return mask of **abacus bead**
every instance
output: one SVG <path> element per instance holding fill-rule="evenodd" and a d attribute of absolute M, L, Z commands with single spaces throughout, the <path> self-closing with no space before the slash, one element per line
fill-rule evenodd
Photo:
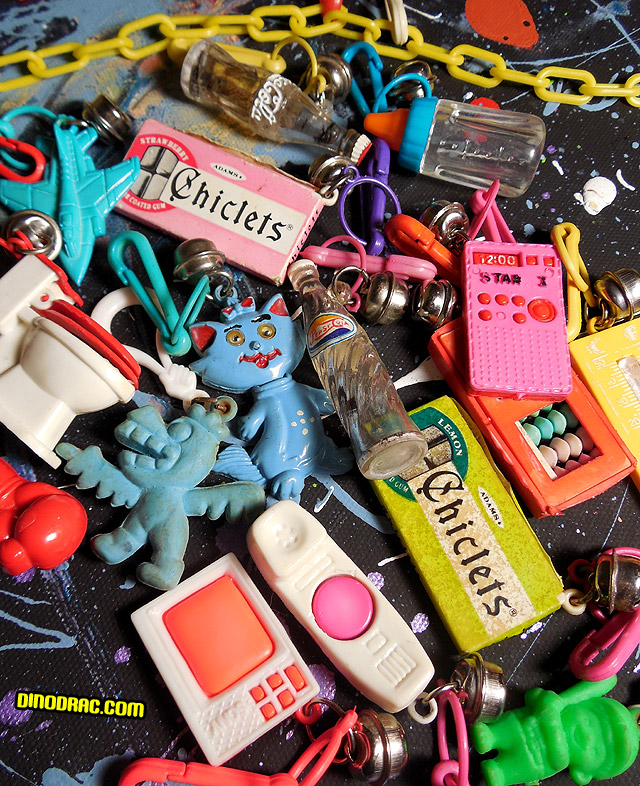
<path fill-rule="evenodd" d="M 590 436 L 586 430 L 583 426 L 579 426 L 576 430 L 576 435 L 581 439 L 583 446 L 584 451 L 588 452 L 593 449 L 594 443 Z"/>
<path fill-rule="evenodd" d="M 536 446 L 540 444 L 542 437 L 539 429 L 533 424 L 525 422 L 526 423 L 522 424 L 523 429 L 527 435 Z"/>
<path fill-rule="evenodd" d="M 582 442 L 578 436 L 573 433 L 569 432 L 564 435 L 565 442 L 566 441 L 570 448 L 570 454 L 572 458 L 577 458 L 583 451 L 583 447 Z"/>
<path fill-rule="evenodd" d="M 539 449 L 541 454 L 547 463 L 551 468 L 555 467 L 558 461 L 558 456 L 556 452 L 549 446 L 545 445 L 541 445 Z"/>
<path fill-rule="evenodd" d="M 563 401 L 558 407 L 558 409 L 564 416 L 567 422 L 568 428 L 573 429 L 579 425 L 579 421 L 572 411 L 570 407 L 566 401 Z"/>
<path fill-rule="evenodd" d="M 534 424 L 539 430 L 541 434 L 543 439 L 551 439 L 553 435 L 553 427 L 550 421 L 545 417 L 540 416 L 534 420 Z"/>
<path fill-rule="evenodd" d="M 559 462 L 564 463 L 569 459 L 571 454 L 570 447 L 566 440 L 560 437 L 554 437 L 550 443 L 550 447 L 556 451 Z"/>
<path fill-rule="evenodd" d="M 563 414 L 558 411 L 554 409 L 547 414 L 548 420 L 553 424 L 554 434 L 561 435 L 565 432 L 567 423 L 566 419 Z"/>

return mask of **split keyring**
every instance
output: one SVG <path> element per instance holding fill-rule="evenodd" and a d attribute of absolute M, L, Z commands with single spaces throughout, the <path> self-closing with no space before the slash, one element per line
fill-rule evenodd
<path fill-rule="evenodd" d="M 378 188 L 384 191 L 387 196 L 392 202 L 395 210 L 395 214 L 401 213 L 401 206 L 398 198 L 396 194 L 390 186 L 375 177 L 364 175 L 356 178 L 348 182 L 342 189 L 338 203 L 340 222 L 345 232 L 351 237 L 357 240 L 366 247 L 367 241 L 355 234 L 349 225 L 345 215 L 345 202 L 348 195 L 354 188 L 361 186 L 365 184 L 369 184 L 374 188 Z"/>

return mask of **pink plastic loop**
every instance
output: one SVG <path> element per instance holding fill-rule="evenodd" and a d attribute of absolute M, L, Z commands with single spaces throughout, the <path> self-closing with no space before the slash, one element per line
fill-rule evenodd
<path fill-rule="evenodd" d="M 469 786 L 469 746 L 466 722 L 459 697 L 454 690 L 446 690 L 437 696 L 438 708 L 438 714 L 436 719 L 438 750 L 441 762 L 433 768 L 431 775 L 431 786 Z M 456 742 L 458 750 L 458 761 L 450 758 L 447 736 L 446 723 L 446 705 L 451 707 L 455 728 Z"/>
<path fill-rule="evenodd" d="M 364 247 L 360 241 L 348 235 L 339 235 L 331 238 L 322 243 L 320 247 L 325 248 L 334 243 L 343 241 L 351 244 L 356 250 L 359 256 L 361 269 L 366 273 L 367 269 L 366 252 Z M 361 298 L 357 291 L 363 280 L 363 276 L 358 276 L 351 288 L 353 298 L 353 302 L 345 307 L 353 313 L 358 311 L 361 304 Z"/>
<path fill-rule="evenodd" d="M 468 235 L 471 240 L 475 238 L 481 227 L 487 240 L 494 242 L 516 243 L 515 239 L 512 234 L 496 203 L 496 198 L 500 184 L 497 179 L 487 191 L 477 190 L 470 199 L 470 205 L 475 215 L 470 227 Z"/>

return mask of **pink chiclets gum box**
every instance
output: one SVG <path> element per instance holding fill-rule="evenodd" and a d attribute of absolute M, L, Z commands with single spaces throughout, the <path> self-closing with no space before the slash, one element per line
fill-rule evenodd
<path fill-rule="evenodd" d="M 229 263 L 278 285 L 283 283 L 288 266 L 298 255 L 324 204 L 321 198 L 311 186 L 280 171 L 204 139 L 179 132 L 154 120 L 147 120 L 135 138 L 126 157 L 138 156 L 142 164 L 139 177 L 117 206 L 119 212 L 142 223 L 182 239 L 201 237 L 209 239 L 225 254 Z"/>

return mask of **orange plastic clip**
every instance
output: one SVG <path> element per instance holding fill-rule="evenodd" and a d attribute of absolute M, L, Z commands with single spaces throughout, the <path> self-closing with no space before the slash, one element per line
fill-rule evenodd
<path fill-rule="evenodd" d="M 461 282 L 460 261 L 457 257 L 437 240 L 435 234 L 417 219 L 400 213 L 391 217 L 385 224 L 384 231 L 389 241 L 404 254 L 428 259 L 433 262 L 437 269 L 438 275 L 448 280 L 454 285 L 459 286 Z"/>
<path fill-rule="evenodd" d="M 12 138 L 0 137 L 0 147 L 11 151 L 25 155 L 33 160 L 34 167 L 32 171 L 25 175 L 15 171 L 0 162 L 0 176 L 9 180 L 27 183 L 33 183 L 38 182 L 42 179 L 46 160 L 44 154 L 37 148 L 29 144 Z"/>

